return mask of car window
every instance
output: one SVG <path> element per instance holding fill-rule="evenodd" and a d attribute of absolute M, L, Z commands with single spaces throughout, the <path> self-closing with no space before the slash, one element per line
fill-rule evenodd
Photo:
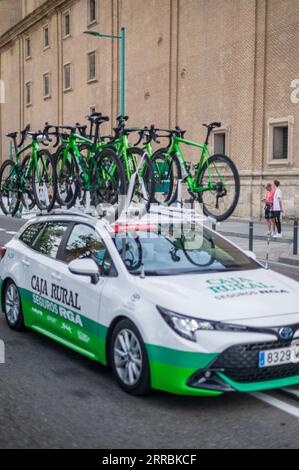
<path fill-rule="evenodd" d="M 36 224 L 31 224 L 21 235 L 19 239 L 28 246 L 32 247 L 35 240 L 38 235 L 44 227 L 46 225 L 43 223 L 34 223 Z"/>
<path fill-rule="evenodd" d="M 52 258 L 56 258 L 59 247 L 61 243 L 63 237 L 69 225 L 68 223 L 61 223 L 49 223 L 45 225 L 43 230 L 40 233 L 35 240 L 33 244 L 33 249 L 39 252 Z"/>
<path fill-rule="evenodd" d="M 114 275 L 114 266 L 110 256 L 101 238 L 94 228 L 84 224 L 77 224 L 73 229 L 65 248 L 63 256 L 63 260 L 68 263 L 76 259 L 91 258 L 98 264 L 101 274 L 106 275 Z"/>

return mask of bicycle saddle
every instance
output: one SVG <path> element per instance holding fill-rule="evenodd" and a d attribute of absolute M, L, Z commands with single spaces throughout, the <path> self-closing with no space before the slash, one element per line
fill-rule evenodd
<path fill-rule="evenodd" d="M 118 121 L 126 121 L 130 118 L 128 116 L 124 116 L 120 115 L 115 119 Z"/>
<path fill-rule="evenodd" d="M 204 122 L 203 126 L 211 129 L 217 128 L 221 127 L 221 122 L 213 122 L 209 124 L 205 124 Z"/>
<path fill-rule="evenodd" d="M 108 116 L 102 116 L 101 113 L 97 113 L 87 116 L 86 117 L 89 121 L 101 124 L 101 123 L 108 122 L 110 120 Z"/>
<path fill-rule="evenodd" d="M 17 132 L 13 132 L 11 133 L 7 133 L 6 136 L 10 138 L 15 139 L 16 138 L 18 133 Z"/>

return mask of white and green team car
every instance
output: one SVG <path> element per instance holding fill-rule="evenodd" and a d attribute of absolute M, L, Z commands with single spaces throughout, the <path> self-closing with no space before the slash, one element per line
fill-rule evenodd
<path fill-rule="evenodd" d="M 173 215 L 169 216 L 157 213 L 143 219 L 110 224 L 100 219 L 74 212 L 59 212 L 31 219 L 7 245 L 0 250 L 0 288 L 1 304 L 9 326 L 16 331 L 29 327 L 61 343 L 86 356 L 111 367 L 118 382 L 125 391 L 135 394 L 144 394 L 153 388 L 179 394 L 194 395 L 218 395 L 226 391 L 252 391 L 299 384 L 299 283 L 266 269 L 249 254 L 241 250 L 222 236 L 194 221 L 187 227 Z"/>

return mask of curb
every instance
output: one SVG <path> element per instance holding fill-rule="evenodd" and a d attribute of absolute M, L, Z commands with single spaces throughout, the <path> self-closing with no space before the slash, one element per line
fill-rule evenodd
<path fill-rule="evenodd" d="M 279 262 L 293 266 L 299 267 L 299 257 L 298 255 L 294 255 L 289 257 L 281 256 L 279 258 Z"/>
<path fill-rule="evenodd" d="M 218 230 L 218 233 L 225 236 L 229 237 L 240 238 L 249 239 L 249 235 L 245 234 L 237 234 L 234 232 L 233 232 Z M 281 239 L 270 238 L 270 242 L 281 243 L 292 243 L 293 241 L 292 239 L 288 238 L 279 238 Z M 267 242 L 268 238 L 266 236 L 258 235 L 254 235 L 253 240 L 262 240 Z"/>

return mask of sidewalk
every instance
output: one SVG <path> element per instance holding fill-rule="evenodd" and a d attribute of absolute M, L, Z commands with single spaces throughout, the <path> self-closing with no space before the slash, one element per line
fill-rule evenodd
<path fill-rule="evenodd" d="M 283 222 L 282 229 L 282 233 L 283 237 L 280 239 L 270 239 L 269 250 L 269 261 L 277 261 L 288 262 L 288 258 L 296 264 L 296 257 L 292 256 L 293 250 L 293 222 Z M 242 248 L 248 250 L 249 248 L 249 220 L 234 219 L 232 218 L 228 220 L 217 224 L 217 231 L 226 236 Z M 253 250 L 259 259 L 265 259 L 267 251 L 268 237 L 266 236 L 267 228 L 265 221 L 254 220 L 253 233 Z"/>

